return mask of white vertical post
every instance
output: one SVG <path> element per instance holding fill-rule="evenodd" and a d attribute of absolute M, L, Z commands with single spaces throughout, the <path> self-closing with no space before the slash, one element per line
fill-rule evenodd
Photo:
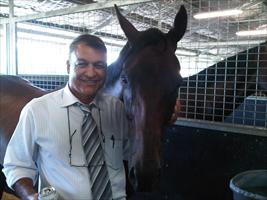
<path fill-rule="evenodd" d="M 159 14 L 158 25 L 158 29 L 162 30 L 160 29 L 162 29 L 162 20 L 161 22 L 162 18 L 162 3 L 160 0 L 159 5 Z"/>
<path fill-rule="evenodd" d="M 14 20 L 14 2 L 13 0 L 9 0 L 9 22 L 7 25 L 7 65 L 7 74 L 13 75 L 17 75 L 17 58 L 16 39 L 16 24 Z"/>
<path fill-rule="evenodd" d="M 7 74 L 7 51 L 6 46 L 7 48 L 7 43 L 6 45 L 7 39 L 6 35 L 7 33 L 6 28 L 7 28 L 6 24 L 0 24 L 0 74 Z"/>

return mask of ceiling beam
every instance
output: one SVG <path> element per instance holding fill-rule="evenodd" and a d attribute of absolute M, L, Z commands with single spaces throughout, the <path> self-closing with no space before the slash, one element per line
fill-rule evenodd
<path fill-rule="evenodd" d="M 114 18 L 112 13 L 110 16 L 106 18 L 107 19 L 103 21 L 103 22 L 92 28 L 92 30 L 95 30 L 90 33 L 93 34 L 98 30 L 104 27 L 109 24 L 111 24 L 111 23 Z M 125 16 L 129 14 L 132 10 L 136 9 L 138 5 L 134 5 L 132 6 L 126 10 L 123 10 L 121 13 Z"/>
<path fill-rule="evenodd" d="M 196 42 L 182 43 L 178 43 L 178 47 L 181 47 L 193 49 L 207 49 L 211 47 L 215 47 L 219 48 L 234 46 L 241 46 L 241 45 L 245 46 L 250 45 L 258 45 L 261 43 L 266 42 L 266 40 L 265 39 L 259 40 L 261 39 L 255 40 L 249 39 L 251 40 L 243 40 L 231 41 L 227 41 L 209 42 Z"/>
<path fill-rule="evenodd" d="M 115 4 L 118 6 L 122 6 L 131 5 L 133 4 L 150 2 L 153 0 L 111 0 L 113 1 L 109 1 L 94 3 L 84 5 L 80 5 L 73 7 L 55 10 L 53 11 L 44 12 L 36 14 L 26 15 L 27 16 L 14 17 L 14 21 L 16 22 L 20 22 L 25 21 L 32 20 L 36 19 L 53 17 L 58 16 L 71 14 L 80 12 L 84 12 L 96 10 L 101 9 L 114 7 L 114 3 Z M 1 19 L 0 22 L 0 24 L 5 24 L 9 23 L 9 20 L 7 19 Z"/>

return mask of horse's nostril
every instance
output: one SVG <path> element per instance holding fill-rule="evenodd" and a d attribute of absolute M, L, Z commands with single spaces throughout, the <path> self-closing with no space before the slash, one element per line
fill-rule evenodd
<path fill-rule="evenodd" d="M 132 121 L 134 117 L 133 114 L 128 114 L 130 113 L 126 114 L 127 119 L 130 121 Z"/>
<path fill-rule="evenodd" d="M 126 79 L 122 79 L 122 83 L 125 84 L 129 83 L 128 82 Z"/>
<path fill-rule="evenodd" d="M 125 76 L 121 76 L 121 80 L 122 84 L 127 84 L 128 82 L 127 78 Z"/>

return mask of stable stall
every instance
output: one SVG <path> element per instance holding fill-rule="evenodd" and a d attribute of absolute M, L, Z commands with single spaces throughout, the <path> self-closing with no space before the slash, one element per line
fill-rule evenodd
<path fill-rule="evenodd" d="M 115 61 L 127 40 L 119 25 L 114 8 L 114 3 L 120 8 L 123 15 L 141 31 L 152 27 L 157 28 L 165 33 L 171 28 L 175 16 L 181 5 L 186 7 L 188 19 L 186 33 L 177 45 L 176 55 L 180 63 L 183 82 L 177 92 L 180 103 L 180 115 L 173 125 L 166 127 L 162 137 L 161 174 L 159 191 L 152 195 L 160 199 L 203 200 L 229 200 L 233 198 L 233 191 L 229 188 L 230 180 L 236 175 L 244 171 L 267 169 L 267 13 L 267 2 L 262 0 L 223 0 L 117 0 L 107 1 L 75 0 L 0 0 L 0 75 L 15 75 L 26 79 L 36 86 L 51 91 L 64 86 L 68 80 L 66 65 L 68 46 L 72 39 L 81 34 L 86 33 L 98 36 L 106 43 L 108 51 L 108 65 Z M 9 192 L 2 177 L 0 196 L 5 185 L 5 190 Z M 266 195 L 267 184 L 263 189 Z M 4 152 L 0 152 L 1 160 Z"/>

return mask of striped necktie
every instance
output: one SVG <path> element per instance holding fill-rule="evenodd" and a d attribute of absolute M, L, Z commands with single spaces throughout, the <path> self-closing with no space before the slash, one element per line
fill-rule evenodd
<path fill-rule="evenodd" d="M 93 200 L 107 200 L 112 199 L 112 194 L 110 181 L 107 169 L 105 162 L 103 150 L 100 139 L 97 129 L 96 123 L 92 117 L 91 112 L 87 106 L 83 104 L 78 104 L 79 108 L 81 109 L 84 114 L 81 131 L 82 139 L 82 143 L 88 166 L 91 184 L 91 188 Z"/>

